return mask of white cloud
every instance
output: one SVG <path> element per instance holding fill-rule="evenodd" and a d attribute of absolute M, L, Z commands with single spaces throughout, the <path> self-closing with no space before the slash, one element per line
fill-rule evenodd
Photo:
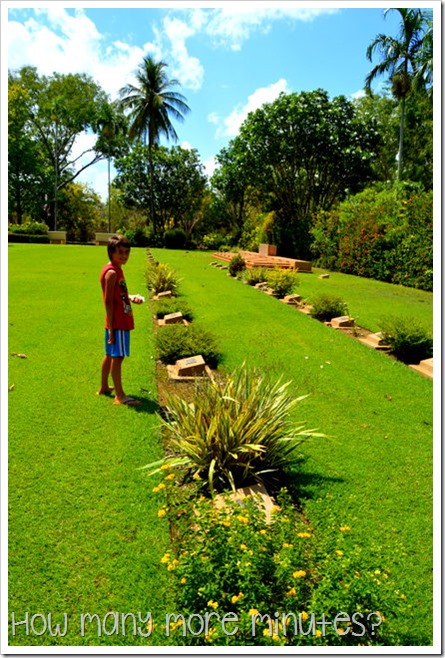
<path fill-rule="evenodd" d="M 353 99 L 359 99 L 365 96 L 366 94 L 365 90 L 363 88 L 353 93 L 349 96 Z"/>
<path fill-rule="evenodd" d="M 215 170 L 217 166 L 216 160 L 214 156 L 212 156 L 208 158 L 203 162 L 204 170 L 205 174 L 209 177 L 211 177 Z"/>
<path fill-rule="evenodd" d="M 257 109 L 266 103 L 271 103 L 278 97 L 280 93 L 288 91 L 286 79 L 281 79 L 267 87 L 259 88 L 249 96 L 247 102 L 243 105 L 239 104 L 234 109 L 223 121 L 223 126 L 220 125 L 217 132 L 217 136 L 227 136 L 232 137 L 238 134 L 241 125 L 247 117 L 249 113 Z"/>
<path fill-rule="evenodd" d="M 52 2 L 50 8 L 34 10 L 38 19 L 30 18 L 23 23 L 11 20 L 8 24 L 8 39 L 9 43 L 8 68 L 16 70 L 26 65 L 36 66 L 40 74 L 50 75 L 56 70 L 61 73 L 86 73 L 99 82 L 103 89 L 113 98 L 117 97 L 119 89 L 131 80 L 132 74 L 140 63 L 144 55 L 149 52 L 158 57 L 160 53 L 157 43 L 146 42 L 142 47 L 129 45 L 119 40 L 106 46 L 103 37 L 98 31 L 94 23 L 87 17 L 82 9 L 76 9 L 73 16 L 64 9 Z"/>
<path fill-rule="evenodd" d="M 309 8 L 286 6 L 292 3 L 287 3 L 280 7 L 266 6 L 260 2 L 248 2 L 250 3 L 227 4 L 227 6 L 211 10 L 207 16 L 207 21 L 204 30 L 213 40 L 216 45 L 228 47 L 234 50 L 240 50 L 242 45 L 250 36 L 252 32 L 259 31 L 266 33 L 270 30 L 274 21 L 285 19 L 295 22 L 299 21 L 306 22 L 314 20 L 321 14 L 337 12 L 338 8 L 316 7 Z"/>
<path fill-rule="evenodd" d="M 186 46 L 186 39 L 195 34 L 195 28 L 188 25 L 183 21 L 176 18 L 171 18 L 167 16 L 163 22 L 165 34 L 170 43 L 169 51 L 172 62 L 172 69 L 174 76 L 178 78 L 182 86 L 195 91 L 201 88 L 204 75 L 204 69 L 198 58 L 190 56 Z"/>

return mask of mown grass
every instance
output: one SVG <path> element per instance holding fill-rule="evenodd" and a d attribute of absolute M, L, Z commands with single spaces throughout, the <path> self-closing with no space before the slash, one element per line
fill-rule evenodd
<path fill-rule="evenodd" d="M 402 286 L 345 274 L 315 268 L 312 274 L 299 274 L 300 285 L 298 291 L 303 297 L 308 299 L 321 293 L 334 294 L 340 297 L 347 303 L 349 314 L 356 319 L 356 323 L 372 331 L 381 331 L 381 319 L 387 316 L 391 316 L 415 318 L 420 321 L 427 330 L 432 332 L 433 325 L 432 302 L 432 293 Z M 329 279 L 318 279 L 321 273 L 329 273 Z"/>
<path fill-rule="evenodd" d="M 349 337 L 333 330 L 266 295 L 227 276 L 225 272 L 210 266 L 211 254 L 152 249 L 155 258 L 174 267 L 181 279 L 181 293 L 194 311 L 195 319 L 217 336 L 224 356 L 223 369 L 232 370 L 244 361 L 273 376 L 292 380 L 295 394 L 310 394 L 298 407 L 297 417 L 330 436 L 303 445 L 301 471 L 295 482 L 306 515 L 320 530 L 334 522 L 351 526 L 356 542 L 362 549 L 364 562 L 389 569 L 403 596 L 407 596 L 407 614 L 400 622 L 400 633 L 410 645 L 431 644 L 432 638 L 432 382 L 400 363 L 370 349 Z M 386 311 L 410 314 L 431 321 L 432 295 L 334 273 L 329 280 L 318 280 L 315 275 L 301 274 L 301 291 L 304 296 L 320 288 L 343 296 L 364 326 L 376 330 L 378 316 Z"/>
<path fill-rule="evenodd" d="M 84 637 L 80 633 L 80 614 L 98 614 L 102 619 L 109 610 L 145 616 L 149 611 L 157 621 L 170 607 L 166 578 L 158 563 L 169 542 L 168 528 L 157 517 L 158 504 L 151 491 L 152 484 L 137 468 L 162 455 L 156 401 L 151 318 L 149 306 L 135 307 L 136 330 L 132 333 L 132 355 L 123 365 L 123 379 L 126 392 L 144 401 L 139 409 L 115 406 L 110 398 L 96 396 L 103 350 L 103 310 L 98 275 L 107 259 L 106 248 L 15 244 L 9 246 L 9 353 L 25 353 L 27 359 L 9 356 L 9 446 L 9 622 L 14 611 L 16 621 L 35 614 L 52 615 L 53 622 L 62 621 L 64 612 L 68 615 L 68 632 L 65 637 L 53 637 L 47 632 L 39 636 L 18 625 L 15 637 L 9 636 L 10 645 L 153 645 L 166 643 L 166 637 L 156 629 L 150 637 L 133 636 L 130 623 L 125 637 L 122 632 L 99 636 L 96 622 L 87 623 Z M 125 272 L 130 292 L 144 293 L 145 251 L 134 249 Z M 113 630 L 113 620 L 108 618 L 107 631 Z M 43 629 L 37 617 L 35 630 Z"/>

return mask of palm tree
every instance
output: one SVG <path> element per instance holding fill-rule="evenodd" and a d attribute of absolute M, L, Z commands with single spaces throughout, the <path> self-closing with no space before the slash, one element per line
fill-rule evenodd
<path fill-rule="evenodd" d="M 108 167 L 108 232 L 111 232 L 111 158 L 120 155 L 124 146 L 125 140 L 125 136 L 127 132 L 127 122 L 125 116 L 121 113 L 120 108 L 116 102 L 104 106 L 96 122 L 96 129 L 98 133 L 98 140 L 95 147 L 107 155 Z"/>
<path fill-rule="evenodd" d="M 155 62 L 151 56 L 145 56 L 136 73 L 137 85 L 129 84 L 120 89 L 120 101 L 123 108 L 130 110 L 129 116 L 130 122 L 129 135 L 130 139 L 141 139 L 148 148 L 148 152 L 150 179 L 150 209 L 151 219 L 155 228 L 154 192 L 153 187 L 153 149 L 162 135 L 177 142 L 177 134 L 172 124 L 170 117 L 180 121 L 184 120 L 184 115 L 190 110 L 183 95 L 170 89 L 179 84 L 177 80 L 168 78 L 165 70 L 167 66 L 164 62 Z"/>
<path fill-rule="evenodd" d="M 381 61 L 370 71 L 365 80 L 365 89 L 370 92 L 372 83 L 378 75 L 389 74 L 393 96 L 400 102 L 400 120 L 398 166 L 398 179 L 401 179 L 403 167 L 403 143 L 406 99 L 413 87 L 413 80 L 419 79 L 419 67 L 420 57 L 424 43 L 426 16 L 425 12 L 419 9 L 398 8 L 385 10 L 384 16 L 390 11 L 398 11 L 401 18 L 400 31 L 397 38 L 379 34 L 367 48 L 367 58 L 372 61 L 373 54 L 377 51 L 381 57 Z"/>

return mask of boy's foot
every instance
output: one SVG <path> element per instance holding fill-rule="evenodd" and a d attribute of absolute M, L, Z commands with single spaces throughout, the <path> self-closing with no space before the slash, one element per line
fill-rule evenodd
<path fill-rule="evenodd" d="M 120 400 L 117 398 L 115 399 L 114 404 L 121 404 L 129 406 L 137 406 L 142 404 L 142 402 L 141 401 L 134 398 L 128 397 L 127 397 Z"/>
<path fill-rule="evenodd" d="M 99 395 L 112 395 L 110 394 L 114 391 L 114 387 L 108 387 L 105 389 L 99 389 L 96 394 Z"/>

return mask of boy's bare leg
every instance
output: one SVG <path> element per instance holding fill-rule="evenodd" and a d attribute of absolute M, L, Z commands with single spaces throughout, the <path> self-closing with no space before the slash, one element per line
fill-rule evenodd
<path fill-rule="evenodd" d="M 111 363 L 111 375 L 113 380 L 115 392 L 115 399 L 116 403 L 122 403 L 126 398 L 122 385 L 122 364 L 124 357 L 113 357 Z"/>
<path fill-rule="evenodd" d="M 142 404 L 139 400 L 126 396 L 123 390 L 122 385 L 122 379 L 121 374 L 122 364 L 124 357 L 116 357 L 112 359 L 111 370 L 111 374 L 113 379 L 115 390 L 115 397 L 114 404 L 122 404 L 130 406 L 136 406 Z"/>
<path fill-rule="evenodd" d="M 105 395 L 110 393 L 114 388 L 109 386 L 108 381 L 110 373 L 112 361 L 112 356 L 105 355 L 102 362 L 101 377 L 101 386 L 97 393 L 99 395 Z"/>

